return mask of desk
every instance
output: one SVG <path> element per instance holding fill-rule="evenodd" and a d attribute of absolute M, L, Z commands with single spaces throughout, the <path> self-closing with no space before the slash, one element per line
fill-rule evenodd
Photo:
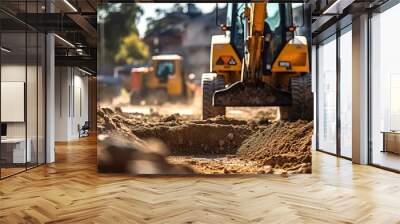
<path fill-rule="evenodd" d="M 382 152 L 390 152 L 398 154 L 400 154 L 400 131 L 386 131 L 381 133 L 383 133 L 383 148 Z"/>
<path fill-rule="evenodd" d="M 25 143 L 25 138 L 4 138 L 6 139 L 1 139 L 1 144 L 2 156 L 6 161 L 6 163 L 12 163 L 17 164 L 22 163 L 31 162 L 31 148 L 32 142 L 30 138 L 27 138 Z M 28 143 L 25 152 L 25 148 L 26 142 Z"/>

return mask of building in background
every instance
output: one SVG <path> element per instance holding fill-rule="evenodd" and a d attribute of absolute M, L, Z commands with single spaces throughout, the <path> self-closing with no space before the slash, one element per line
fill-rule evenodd
<path fill-rule="evenodd" d="M 144 40 L 150 48 L 151 55 L 166 54 L 177 54 L 182 56 L 184 60 L 184 69 L 185 75 L 192 73 L 196 75 L 196 79 L 200 81 L 202 73 L 209 72 L 210 68 L 210 58 L 211 36 L 214 35 L 223 33 L 216 23 L 216 14 L 215 10 L 209 13 L 203 13 L 193 4 L 187 4 L 187 10 L 183 11 L 176 11 L 164 14 L 166 15 L 157 21 L 157 24 L 169 24 L 166 26 L 162 26 L 162 28 L 155 28 L 147 31 Z M 219 21 L 224 22 L 226 17 L 226 8 L 219 10 Z"/>

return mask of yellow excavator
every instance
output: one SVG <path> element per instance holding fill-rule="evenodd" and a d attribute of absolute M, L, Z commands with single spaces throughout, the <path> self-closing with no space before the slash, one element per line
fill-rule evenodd
<path fill-rule="evenodd" d="M 124 88 L 131 94 L 131 104 L 139 104 L 144 101 L 149 104 L 161 104 L 170 101 L 186 101 L 192 99 L 196 88 L 193 82 L 194 77 L 190 75 L 187 76 L 184 74 L 182 57 L 175 54 L 164 54 L 160 55 L 152 56 L 151 61 L 151 66 L 133 68 L 128 76 L 122 77 L 122 81 Z"/>
<path fill-rule="evenodd" d="M 299 3 L 272 3 L 260 2 L 258 3 L 229 3 L 227 7 L 227 24 L 217 24 L 225 31 L 225 35 L 214 35 L 211 42 L 210 73 L 203 73 L 202 78 L 203 106 L 202 111 L 203 119 L 225 114 L 225 107 L 256 106 L 275 106 L 280 108 L 280 118 L 284 120 L 295 120 L 300 119 L 313 120 L 313 96 L 311 88 L 310 61 L 311 37 L 311 19 L 309 5 Z M 216 16 L 218 21 L 218 7 Z"/>

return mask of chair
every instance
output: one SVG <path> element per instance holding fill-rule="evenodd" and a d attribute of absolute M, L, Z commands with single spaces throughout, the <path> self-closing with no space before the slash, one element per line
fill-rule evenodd
<path fill-rule="evenodd" d="M 79 132 L 79 138 L 83 137 L 87 137 L 89 135 L 90 125 L 89 121 L 85 121 L 84 125 L 81 127 L 79 127 L 81 125 L 78 125 Z"/>

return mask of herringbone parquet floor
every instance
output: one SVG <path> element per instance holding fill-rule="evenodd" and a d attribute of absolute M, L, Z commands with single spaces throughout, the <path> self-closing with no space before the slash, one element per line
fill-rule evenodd
<path fill-rule="evenodd" d="M 40 167 L 22 174 L 0 181 L 0 223 L 169 223 L 216 223 L 220 224 L 231 223 L 394 223 L 400 223 L 400 175 L 367 166 L 353 165 L 348 161 L 320 153 L 313 153 L 313 175 L 295 175 L 288 178 L 277 176 L 194 177 L 129 177 L 124 175 L 100 174 L 96 173 L 96 147 L 94 138 L 87 138 L 78 142 L 57 145 L 57 163 Z"/>

